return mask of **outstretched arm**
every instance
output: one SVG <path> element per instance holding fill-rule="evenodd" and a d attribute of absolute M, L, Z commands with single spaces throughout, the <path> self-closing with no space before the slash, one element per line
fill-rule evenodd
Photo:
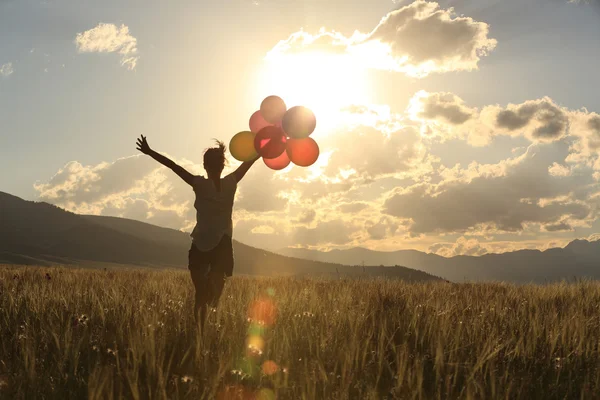
<path fill-rule="evenodd" d="M 150 156 L 157 161 L 170 169 L 178 175 L 183 180 L 191 186 L 193 181 L 194 176 L 182 167 L 177 164 L 168 158 L 162 155 L 151 149 L 148 144 L 145 136 L 141 135 L 141 137 L 137 139 L 137 149 L 143 153 Z"/>
<path fill-rule="evenodd" d="M 234 171 L 234 173 L 237 182 L 240 182 L 241 180 L 245 175 L 251 167 L 260 157 L 258 157 L 253 160 L 244 162 Z"/>

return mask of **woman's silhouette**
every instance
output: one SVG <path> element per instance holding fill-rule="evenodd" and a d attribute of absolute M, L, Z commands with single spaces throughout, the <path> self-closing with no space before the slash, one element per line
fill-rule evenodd
<path fill-rule="evenodd" d="M 234 263 L 232 243 L 232 210 L 237 184 L 244 176 L 256 160 L 245 162 L 232 173 L 223 178 L 221 176 L 225 163 L 225 145 L 217 140 L 218 147 L 207 149 L 204 154 L 204 165 L 208 178 L 193 175 L 171 160 L 151 149 L 143 134 L 137 141 L 137 149 L 169 168 L 193 188 L 196 198 L 194 205 L 197 211 L 197 223 L 191 235 L 192 243 L 189 253 L 189 268 L 195 289 L 195 316 L 200 318 L 200 324 L 204 324 L 208 307 L 215 307 L 223 291 L 225 279 L 232 275 Z"/>

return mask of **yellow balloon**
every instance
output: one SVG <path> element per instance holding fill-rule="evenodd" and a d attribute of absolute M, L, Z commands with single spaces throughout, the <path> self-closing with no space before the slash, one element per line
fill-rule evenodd
<path fill-rule="evenodd" d="M 233 136 L 230 142 L 229 147 L 231 153 L 234 158 L 242 162 L 246 161 L 250 161 L 256 158 L 258 154 L 255 149 L 254 144 L 254 140 L 255 134 L 249 131 L 242 131 Z"/>

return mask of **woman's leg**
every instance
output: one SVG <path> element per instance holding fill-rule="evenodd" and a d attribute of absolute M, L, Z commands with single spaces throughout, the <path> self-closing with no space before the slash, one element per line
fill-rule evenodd
<path fill-rule="evenodd" d="M 226 278 L 232 275 L 234 260 L 232 241 L 229 236 L 224 235 L 219 244 L 215 250 L 211 265 L 211 269 L 209 274 L 209 278 L 211 286 L 211 296 L 209 300 L 211 307 L 216 307 L 222 294 Z"/>
<path fill-rule="evenodd" d="M 198 320 L 203 328 L 206 317 L 207 307 L 212 296 L 211 285 L 209 280 L 208 273 L 210 266 L 207 253 L 199 251 L 192 243 L 192 247 L 189 252 L 189 265 L 188 267 L 190 271 L 195 290 L 195 299 L 194 316 L 198 324 Z"/>

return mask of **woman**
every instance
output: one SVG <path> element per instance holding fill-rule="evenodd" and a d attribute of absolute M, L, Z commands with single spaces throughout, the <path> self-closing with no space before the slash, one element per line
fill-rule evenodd
<path fill-rule="evenodd" d="M 232 173 L 223 178 L 221 176 L 225 163 L 225 145 L 217 140 L 218 147 L 207 149 L 204 154 L 204 167 L 207 173 L 207 178 L 193 175 L 171 160 L 151 149 L 143 134 L 137 141 L 137 149 L 143 153 L 150 156 L 160 163 L 169 168 L 193 188 L 196 197 L 194 205 L 197 211 L 196 215 L 197 223 L 191 235 L 192 243 L 189 253 L 189 268 L 195 289 L 195 318 L 200 317 L 200 322 L 203 327 L 206 316 L 207 308 L 216 306 L 223 290 L 225 279 L 232 275 L 234 263 L 232 243 L 232 210 L 237 184 L 245 175 L 256 160 L 245 162 Z"/>

